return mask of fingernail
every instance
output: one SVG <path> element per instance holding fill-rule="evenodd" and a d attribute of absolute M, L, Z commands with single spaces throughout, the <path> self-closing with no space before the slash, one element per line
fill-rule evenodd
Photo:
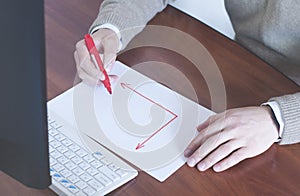
<path fill-rule="evenodd" d="M 187 157 L 189 157 L 191 155 L 192 151 L 190 149 L 186 149 L 184 152 L 184 156 Z"/>
<path fill-rule="evenodd" d="M 204 163 L 199 163 L 197 167 L 198 167 L 198 170 L 203 171 L 205 170 L 206 164 Z"/>
<path fill-rule="evenodd" d="M 105 78 L 104 74 L 99 74 L 98 77 L 102 82 Z"/>
<path fill-rule="evenodd" d="M 195 166 L 196 162 L 194 158 L 190 158 L 190 160 L 189 158 L 187 162 L 188 166 L 193 167 Z"/>
<path fill-rule="evenodd" d="M 214 171 L 219 172 L 221 169 L 222 168 L 218 165 L 216 165 L 213 167 Z"/>

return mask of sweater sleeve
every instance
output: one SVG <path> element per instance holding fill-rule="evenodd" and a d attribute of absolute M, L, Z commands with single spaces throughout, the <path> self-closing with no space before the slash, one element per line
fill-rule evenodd
<path fill-rule="evenodd" d="M 151 20 L 157 13 L 161 11 L 167 6 L 168 0 L 104 0 L 101 5 L 99 13 L 97 17 L 90 28 L 91 29 L 97 26 L 108 23 L 113 25 L 117 27 L 121 34 L 123 49 L 130 41 L 133 37 L 143 30 L 147 22 Z"/>
<path fill-rule="evenodd" d="M 284 144 L 291 144 L 300 142 L 300 93 L 296 93 L 294 94 L 286 95 L 284 96 L 271 98 L 270 101 L 275 101 L 279 104 L 284 123 L 282 138 L 279 144 L 283 145 Z"/>

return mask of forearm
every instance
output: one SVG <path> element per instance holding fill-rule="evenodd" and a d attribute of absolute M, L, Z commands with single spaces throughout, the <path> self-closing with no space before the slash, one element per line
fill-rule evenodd
<path fill-rule="evenodd" d="M 147 23 L 152 18 L 159 12 L 164 9 L 168 2 L 168 0 L 104 0 L 100 7 L 99 13 L 96 19 L 93 23 L 91 29 L 97 26 L 104 24 L 109 23 L 117 27 L 121 33 L 123 48 L 129 43 L 131 39 L 143 29 Z"/>
<path fill-rule="evenodd" d="M 291 144 L 300 142 L 300 93 L 294 93 L 296 94 L 287 95 L 280 97 L 275 97 L 270 99 L 271 101 L 275 101 L 279 104 L 284 123 L 282 138 L 279 144 Z"/>

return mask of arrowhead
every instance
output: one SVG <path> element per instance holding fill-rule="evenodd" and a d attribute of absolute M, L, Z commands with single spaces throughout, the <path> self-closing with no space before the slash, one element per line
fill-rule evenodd
<path fill-rule="evenodd" d="M 127 89 L 130 84 L 122 82 L 120 84 L 123 89 L 125 89 L 127 86 Z"/>
<path fill-rule="evenodd" d="M 126 83 L 122 83 L 124 82 L 120 83 L 121 87 L 124 89 L 126 87 Z"/>
<path fill-rule="evenodd" d="M 122 82 L 121 84 L 120 82 L 121 87 L 124 88 L 125 88 L 126 84 Z"/>
<path fill-rule="evenodd" d="M 143 147 L 144 147 L 144 145 L 139 143 L 136 148 L 136 150 L 138 150 Z"/>

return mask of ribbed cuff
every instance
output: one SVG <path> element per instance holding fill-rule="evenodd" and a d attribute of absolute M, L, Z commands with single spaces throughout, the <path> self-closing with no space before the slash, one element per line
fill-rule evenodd
<path fill-rule="evenodd" d="M 122 39 L 122 45 L 121 50 L 125 48 L 132 38 L 140 32 L 141 32 L 145 25 L 142 25 L 137 27 L 133 27 L 129 25 L 125 22 L 123 21 L 127 21 L 127 19 L 113 12 L 111 12 L 108 10 L 104 12 L 101 12 L 99 16 L 97 18 L 93 23 L 89 31 L 90 31 L 95 28 L 96 28 L 101 25 L 109 23 L 116 27 L 119 31 Z"/>
<path fill-rule="evenodd" d="M 279 104 L 284 123 L 284 127 L 281 142 L 280 140 L 279 144 L 291 144 L 300 142 L 300 93 L 295 93 L 297 94 L 287 95 L 280 97 L 271 98 L 270 101 L 275 101 Z"/>

